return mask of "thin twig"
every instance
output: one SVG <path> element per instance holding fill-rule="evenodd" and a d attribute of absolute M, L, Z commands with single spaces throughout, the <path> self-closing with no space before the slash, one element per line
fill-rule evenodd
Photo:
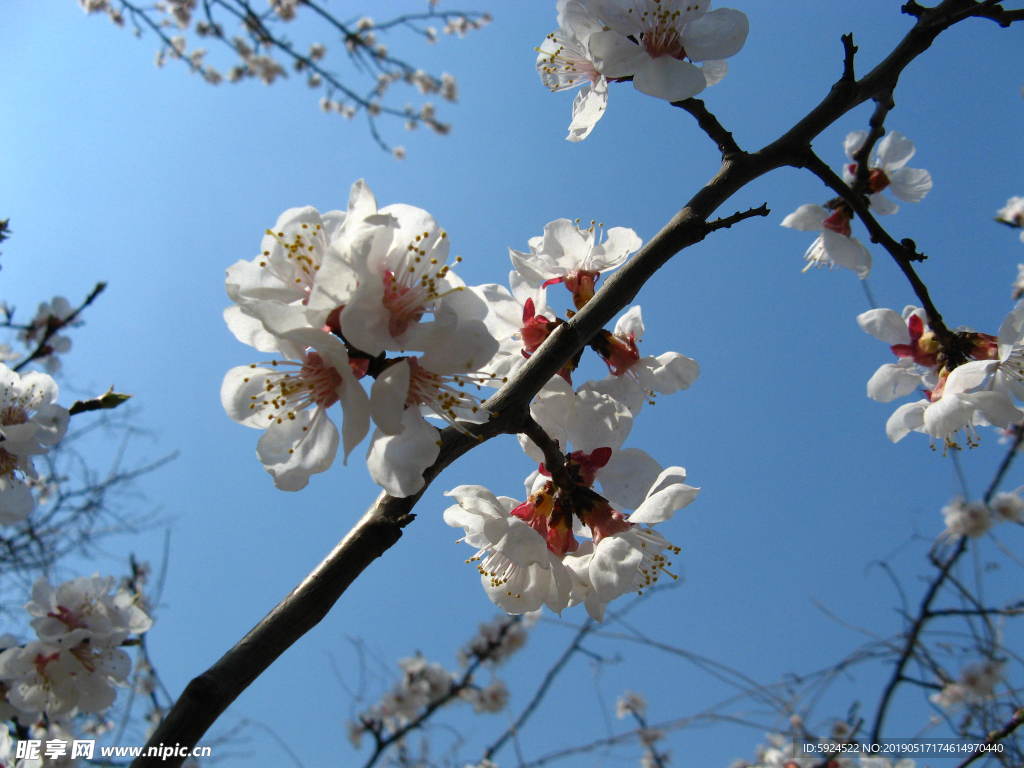
<path fill-rule="evenodd" d="M 578 651 L 583 640 L 591 632 L 595 625 L 594 621 L 588 617 L 581 626 L 571 642 L 555 662 L 551 665 L 534 694 L 515 720 L 502 735 L 485 749 L 482 759 L 488 760 L 499 751 L 510 738 L 517 734 L 539 705 L 557 676 L 565 667 L 570 658 Z"/>

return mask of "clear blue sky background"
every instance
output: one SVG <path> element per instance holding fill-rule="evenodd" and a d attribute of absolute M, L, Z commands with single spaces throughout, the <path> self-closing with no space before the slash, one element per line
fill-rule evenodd
<path fill-rule="evenodd" d="M 168 521 L 171 560 L 150 647 L 164 681 L 175 692 L 219 657 L 326 554 L 377 494 L 358 456 L 292 495 L 276 491 L 254 456 L 257 433 L 227 419 L 217 396 L 225 370 L 261 357 L 232 338 L 222 322 L 224 268 L 256 254 L 262 231 L 292 205 L 344 208 L 351 182 L 365 177 L 382 205 L 400 201 L 425 208 L 447 229 L 467 283 L 506 281 L 509 247 L 521 249 L 555 217 L 594 219 L 650 237 L 718 167 L 717 152 L 688 115 L 622 85 L 612 87 L 609 111 L 587 142 L 565 143 L 571 95 L 547 93 L 534 74 L 534 48 L 554 26 L 554 2 L 466 4 L 495 14 L 489 29 L 433 46 L 397 35 L 389 44 L 408 58 L 459 77 L 461 104 L 441 108 L 455 128 L 447 138 L 382 123 L 387 137 L 409 149 L 401 163 L 374 147 L 363 124 L 322 113 L 298 77 L 269 88 L 258 83 L 209 87 L 180 66 L 152 67 L 157 42 L 83 15 L 74 2 L 13 1 L 0 32 L 6 76 L 0 136 L 0 217 L 11 217 L 15 237 L 3 247 L 0 297 L 30 315 L 38 301 L 60 294 L 76 302 L 100 279 L 110 282 L 65 359 L 65 401 L 115 386 L 134 395 L 135 423 L 147 433 L 132 440 L 130 455 L 140 462 L 179 450 L 178 460 L 141 480 L 128 504 Z M 878 562 L 896 569 L 913 605 L 919 598 L 927 546 L 943 528 L 939 510 L 960 489 L 951 465 L 918 434 L 893 447 L 883 433 L 891 407 L 865 398 L 865 381 L 890 352 L 854 323 L 867 304 L 861 285 L 849 271 L 800 273 L 811 235 L 780 228 L 780 219 L 799 205 L 832 197 L 808 174 L 781 170 L 741 191 L 721 214 L 768 202 L 773 214 L 717 234 L 675 258 L 641 293 L 650 354 L 674 348 L 699 360 L 703 375 L 690 391 L 660 401 L 640 419 L 630 439 L 665 464 L 683 464 L 704 492 L 663 531 L 684 550 L 677 563 L 685 583 L 631 613 L 630 623 L 657 640 L 730 665 L 763 683 L 832 664 L 868 639 L 851 626 L 888 638 L 899 630 L 899 598 Z M 359 764 L 345 737 L 344 721 L 391 685 L 395 660 L 417 650 L 450 667 L 456 651 L 493 612 L 454 532 L 442 523 L 443 491 L 463 483 L 483 483 L 499 494 L 518 496 L 531 465 L 509 437 L 495 440 L 446 471 L 426 494 L 404 539 L 361 577 L 323 623 L 293 648 L 227 712 L 206 744 L 245 720 L 266 725 L 309 767 Z M 1009 292 L 1024 245 L 991 218 L 1010 195 L 1023 194 L 1021 32 L 974 20 L 947 34 L 904 75 L 888 125 L 918 143 L 913 165 L 930 169 L 936 185 L 927 199 L 886 220 L 896 237 L 912 236 L 931 258 L 920 269 L 948 322 L 994 333 L 1010 305 Z M 855 33 L 860 72 L 877 62 L 911 24 L 891 1 L 736 0 L 751 22 L 749 42 L 705 100 L 746 149 L 768 143 L 819 100 L 841 70 L 841 33 Z M 607 735 L 614 698 L 628 687 L 648 696 L 652 722 L 700 713 L 736 693 L 677 656 L 609 639 L 587 644 L 613 664 L 576 657 L 521 740 L 524 759 Z M 711 766 L 750 756 L 776 718 L 760 704 L 733 708 L 756 726 L 700 727 L 670 734 L 676 765 Z M 544 623 L 504 676 L 512 688 L 514 714 L 572 635 L 565 626 Z M 820 731 L 856 701 L 870 718 L 880 691 L 878 674 L 843 678 L 809 720 Z M 288 764 L 288 758 L 259 725 L 218 749 L 224 767 Z M 104 556 L 69 568 L 120 573 L 128 550 L 160 562 L 163 526 L 109 543 Z M 875 247 L 871 287 L 880 305 L 900 309 L 915 298 L 887 256 Z M 460 758 L 469 762 L 509 722 L 506 714 L 473 719 L 456 713 L 450 721 L 465 733 Z M 1003 452 L 988 432 L 982 446 L 962 457 L 971 497 L 980 496 Z M 865 106 L 825 133 L 814 147 L 838 169 L 846 132 L 868 127 Z M 931 713 L 920 692 L 901 697 L 890 736 L 913 736 Z M 988 600 L 996 603 L 1021 583 L 1017 565 L 986 573 Z M 561 763 L 581 766 L 635 764 L 640 750 L 634 745 Z M 986 541 L 964 576 L 1001 555 Z M 998 537 L 1020 552 L 1020 531 L 1001 528 Z M 388 2 L 387 12 L 421 8 L 420 2 Z M 95 446 L 98 466 L 110 461 L 110 445 Z M 370 649 L 363 672 L 352 639 Z M 1009 628 L 1006 643 L 1020 650 L 1020 633 Z M 570 625 L 584 619 L 578 608 L 563 616 Z M 453 737 L 444 730 L 434 735 L 439 748 Z M 362 680 L 367 701 L 351 701 Z M 1005 486 L 1022 483 L 1019 467 Z"/>

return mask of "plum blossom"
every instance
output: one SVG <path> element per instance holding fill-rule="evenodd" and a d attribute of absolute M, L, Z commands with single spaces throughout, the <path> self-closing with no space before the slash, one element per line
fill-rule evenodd
<path fill-rule="evenodd" d="M 459 652 L 459 660 L 461 665 L 465 666 L 475 659 L 487 662 L 492 665 L 499 665 L 525 645 L 528 636 L 527 629 L 540 616 L 538 612 L 524 616 L 500 616 L 479 626 L 478 631 L 465 648 Z"/>
<path fill-rule="evenodd" d="M 838 200 L 831 209 L 812 204 L 804 204 L 783 219 L 781 226 L 804 231 L 816 231 L 821 233 L 806 251 L 804 257 L 807 263 L 803 271 L 822 266 L 832 267 L 839 266 L 854 271 L 862 280 L 869 274 L 871 267 L 871 255 L 857 238 L 852 237 L 850 224 L 852 215 L 845 203 Z"/>
<path fill-rule="evenodd" d="M 1020 524 L 1024 523 L 1024 501 L 1019 494 L 1021 489 L 1011 492 L 1000 492 L 995 494 L 989 503 L 989 507 L 996 521 L 1014 522 Z"/>
<path fill-rule="evenodd" d="M 67 429 L 69 415 L 66 409 L 56 404 L 59 389 L 56 383 L 49 375 L 39 372 L 31 372 L 22 376 L 0 363 L 0 524 L 13 524 L 25 519 L 36 505 L 29 484 L 37 478 L 32 457 L 46 453 L 62 439 Z"/>
<path fill-rule="evenodd" d="M 589 35 L 588 45 L 598 69 L 607 79 L 631 78 L 636 89 L 646 94 L 673 102 L 694 96 L 720 80 L 727 70 L 724 60 L 736 54 L 745 42 L 750 25 L 742 12 L 726 8 L 710 11 L 710 0 L 639 0 L 632 2 L 617 0 L 590 0 L 584 4 L 607 28 Z"/>
<path fill-rule="evenodd" d="M 114 578 L 95 575 L 72 580 L 53 588 L 46 579 L 39 579 L 33 586 L 32 599 L 26 606 L 27 612 L 34 617 L 32 624 L 40 640 L 64 648 L 73 648 L 85 641 L 93 648 L 100 647 L 113 648 L 118 646 L 129 636 L 144 633 L 152 626 L 152 620 L 138 604 L 138 597 L 123 588 L 112 594 Z"/>
<path fill-rule="evenodd" d="M 1011 403 L 1010 394 L 1016 395 L 1020 386 L 1015 374 L 1014 339 L 1019 339 L 1024 313 L 1011 315 L 1004 323 L 1000 339 L 981 333 L 960 330 L 958 334 L 967 344 L 968 352 L 974 359 L 949 370 L 941 346 L 926 322 L 925 314 L 919 308 L 908 306 L 901 316 L 889 309 L 873 309 L 858 316 L 858 322 L 865 331 L 890 345 L 900 362 L 881 366 L 868 382 L 868 396 L 884 403 L 910 393 L 920 386 L 924 391 L 925 398 L 899 406 L 886 423 L 886 433 L 896 443 L 912 431 L 919 431 L 941 440 L 948 447 L 960 447 L 955 435 L 964 431 L 968 446 L 974 443 L 976 426 L 989 424 L 1004 427 L 1021 419 L 1024 415 Z M 1004 355 L 1002 360 L 992 360 L 998 355 Z"/>
<path fill-rule="evenodd" d="M 958 366 L 950 376 L 956 374 L 958 378 L 963 380 L 962 386 L 966 389 L 982 389 L 991 390 L 1019 400 L 1024 400 L 1024 302 L 1016 306 L 1007 316 L 1001 325 L 999 333 L 993 344 L 990 336 L 986 337 L 990 342 L 985 349 L 986 354 L 980 359 L 973 360 Z"/>
<path fill-rule="evenodd" d="M 1020 239 L 1024 242 L 1024 197 L 1014 196 L 1009 198 L 1005 206 L 997 211 L 996 217 L 996 221 L 1021 230 Z"/>
<path fill-rule="evenodd" d="M 630 715 L 635 714 L 643 718 L 646 712 L 647 702 L 641 694 L 631 691 L 626 691 L 617 699 L 615 714 L 618 719 L 623 719 Z"/>
<path fill-rule="evenodd" d="M 332 329 L 341 334 L 352 347 L 374 358 L 385 351 L 425 350 L 434 345 L 444 345 L 458 314 L 445 308 L 466 288 L 449 265 L 450 243 L 447 234 L 426 210 L 399 203 L 379 209 L 364 182 L 356 182 L 362 185 L 358 207 L 360 220 L 342 242 L 335 241 L 309 302 L 311 309 L 328 313 Z"/>
<path fill-rule="evenodd" d="M 28 325 L 18 333 L 18 340 L 27 346 L 40 344 L 45 338 L 45 343 L 35 361 L 42 365 L 50 374 L 56 374 L 61 369 L 61 361 L 58 357 L 59 354 L 66 354 L 71 348 L 71 338 L 54 332 L 72 323 L 77 311 L 64 296 L 56 296 L 49 302 L 41 302 L 38 306 L 36 314 Z"/>
<path fill-rule="evenodd" d="M 499 343 L 493 359 L 487 363 L 487 369 L 496 376 L 509 378 L 539 348 L 544 341 L 562 322 L 546 303 L 546 289 L 532 289 L 518 272 L 512 271 L 509 275 L 510 290 L 499 284 L 486 284 L 471 288 L 489 308 L 484 322 L 489 332 Z M 573 364 L 568 363 L 561 375 L 569 381 Z"/>
<path fill-rule="evenodd" d="M 898 206 L 881 193 L 887 189 L 897 198 L 905 202 L 920 202 L 932 188 L 932 178 L 927 170 L 906 167 L 906 163 L 912 158 L 916 150 L 914 144 L 901 133 L 893 131 L 884 136 L 875 147 L 873 156 L 869 163 L 867 188 L 871 209 L 877 214 L 891 214 L 898 211 Z M 855 155 L 863 146 L 868 134 L 865 130 L 849 133 L 844 142 L 844 149 L 849 162 L 843 168 L 844 178 L 848 185 L 853 183 L 857 175 L 857 163 L 853 161 Z"/>
<path fill-rule="evenodd" d="M 544 465 L 527 479 L 527 500 L 521 503 L 504 497 L 498 498 L 481 486 L 461 486 L 449 493 L 460 502 L 444 512 L 447 524 L 467 530 L 463 541 L 479 549 L 470 562 L 478 563 L 484 587 L 492 601 L 511 613 L 533 610 L 545 604 L 554 611 L 582 602 L 592 617 L 602 619 L 607 603 L 623 594 L 650 586 L 670 567 L 667 553 L 679 553 L 677 548 L 648 526 L 663 522 L 695 498 L 699 490 L 685 483 L 686 473 L 680 466 L 664 469 L 642 451 L 618 451 L 618 464 L 612 463 L 613 449 L 607 447 L 567 452 L 556 482 Z M 605 496 L 591 489 L 599 479 Z M 635 509 L 628 517 L 618 509 Z"/>
<path fill-rule="evenodd" d="M 536 289 L 563 282 L 573 295 L 575 307 L 581 308 L 593 295 L 599 274 L 620 266 L 630 255 L 641 247 L 642 241 L 631 228 L 616 227 L 606 230 L 606 239 L 602 243 L 599 229 L 593 222 L 585 229 L 567 219 L 559 219 L 546 224 L 543 234 L 529 239 L 530 253 L 509 250 L 513 266 L 531 288 Z"/>
<path fill-rule="evenodd" d="M 686 472 L 682 467 L 669 467 L 662 471 L 648 490 L 642 503 L 628 516 L 598 501 L 580 515 L 593 534 L 593 540 L 581 542 L 579 548 L 563 560 L 575 577 L 573 602 L 583 601 L 589 615 L 602 621 L 607 604 L 619 596 L 648 588 L 658 581 L 662 574 L 677 578 L 669 569 L 671 563 L 665 553 L 676 554 L 681 550 L 649 526 L 666 521 L 695 498 L 699 489 L 685 484 Z"/>
<path fill-rule="evenodd" d="M 953 708 L 961 704 L 991 698 L 996 687 L 1002 679 L 1005 662 L 997 660 L 991 659 L 965 666 L 956 680 L 947 683 L 941 691 L 929 697 L 933 703 L 945 709 Z"/>
<path fill-rule="evenodd" d="M 474 292 L 461 292 L 447 306 L 449 312 L 458 306 L 445 344 L 437 344 L 420 356 L 395 359 L 378 377 L 372 387 L 370 406 L 376 427 L 367 458 L 368 467 L 374 480 L 393 496 L 407 497 L 417 492 L 424 486 L 422 473 L 437 457 L 439 450 L 438 430 L 427 421 L 426 417 L 436 417 L 460 429 L 460 421 L 481 422 L 490 417 L 478 398 L 470 389 L 490 384 L 495 377 L 480 368 L 493 357 L 498 345 L 480 318 L 487 309 Z"/>
<path fill-rule="evenodd" d="M 345 457 L 369 429 L 369 403 L 365 392 L 357 381 L 345 346 L 335 335 L 313 328 L 288 326 L 296 317 L 285 315 L 282 326 L 277 326 L 277 346 L 282 358 L 233 368 L 226 375 L 221 388 L 221 402 L 228 416 L 246 426 L 267 430 L 258 442 L 257 455 L 279 489 L 298 490 L 306 486 L 310 475 L 326 470 L 334 461 L 339 439 L 337 430 L 328 415 L 328 409 L 340 401 L 343 407 L 343 440 Z"/>
<path fill-rule="evenodd" d="M 116 693 L 111 684 L 124 684 L 131 670 L 131 660 L 127 653 L 118 648 L 92 648 L 86 643 L 70 649 L 34 640 L 23 647 L 10 648 L 0 653 L 0 680 L 7 686 L 7 699 L 16 708 L 27 713 L 44 713 L 52 718 L 71 714 L 76 710 L 88 713 L 103 711 L 113 703 Z"/>
<path fill-rule="evenodd" d="M 149 631 L 153 621 L 139 606 L 140 596 L 124 588 L 114 590 L 114 579 L 96 576 L 73 580 L 54 587 L 44 579 L 38 580 L 33 587 L 31 600 L 26 606 L 39 639 L 23 646 L 11 645 L 8 638 L 1 639 L 0 647 L 7 646 L 0 654 L 0 683 L 6 691 L 7 702 L 23 713 L 43 713 L 50 718 L 58 718 L 79 712 L 94 713 L 108 709 L 116 695 L 113 685 L 124 685 L 131 670 L 131 658 L 120 647 L 128 638 Z"/>
<path fill-rule="evenodd" d="M 858 315 L 857 321 L 862 330 L 889 345 L 900 362 L 883 364 L 872 376 L 867 385 L 867 394 L 869 398 L 882 402 L 888 402 L 911 393 L 920 386 L 932 390 L 937 384 L 938 357 L 941 347 L 927 323 L 926 315 L 923 309 L 909 305 L 903 309 L 902 316 L 887 308 L 872 309 Z"/>
<path fill-rule="evenodd" d="M 601 331 L 591 344 L 608 364 L 610 377 L 591 386 L 625 404 L 635 416 L 643 404 L 653 398 L 655 393 L 667 395 L 689 388 L 699 375 L 700 368 L 696 360 L 675 352 L 667 352 L 657 356 L 640 357 L 639 345 L 645 330 L 640 306 L 632 306 L 617 320 L 613 332 Z"/>
<path fill-rule="evenodd" d="M 536 64 L 542 83 L 554 92 L 579 88 L 572 105 L 572 119 L 566 139 L 573 142 L 580 142 L 589 135 L 606 110 L 608 98 L 608 82 L 598 70 L 587 45 L 591 35 L 602 30 L 602 26 L 591 14 L 582 0 L 559 0 L 557 7 L 559 28 L 547 36 L 539 48 Z"/>
<path fill-rule="evenodd" d="M 924 432 L 933 438 L 941 440 L 946 447 L 956 449 L 960 446 L 956 436 L 963 431 L 968 447 L 977 443 L 976 427 L 987 425 L 1006 427 L 1024 418 L 1024 413 L 1017 409 L 1004 393 L 976 388 L 973 376 L 957 374 L 962 365 L 940 380 L 938 387 L 929 393 L 927 398 L 899 406 L 886 423 L 886 432 L 891 442 L 897 442 L 912 431 Z"/>
<path fill-rule="evenodd" d="M 484 589 L 491 601 L 509 613 L 529 613 L 545 605 L 558 614 L 567 606 L 572 583 L 570 574 L 560 559 L 549 550 L 544 539 L 526 523 L 511 514 L 519 503 L 510 497 L 497 497 L 483 486 L 463 485 L 446 492 L 458 502 L 447 508 L 443 515 L 446 524 L 464 529 L 465 535 L 459 540 L 478 550 L 467 562 L 476 565 Z"/>
<path fill-rule="evenodd" d="M 945 535 L 950 538 L 958 538 L 965 537 L 976 538 L 988 531 L 992 524 L 990 509 L 981 501 L 968 502 L 961 498 L 956 498 L 941 509 L 946 527 Z"/>
<path fill-rule="evenodd" d="M 312 327 L 322 327 L 336 306 L 322 301 L 315 307 L 309 306 L 324 266 L 336 252 L 347 248 L 347 236 L 365 217 L 376 213 L 376 203 L 369 189 L 361 179 L 352 185 L 347 211 L 330 211 L 322 214 L 310 206 L 290 209 L 281 214 L 273 228 L 266 230 L 257 256 L 248 261 L 240 260 L 227 269 L 226 290 L 234 305 L 225 310 L 224 316 L 229 329 L 239 340 L 264 352 L 276 352 L 276 338 L 261 321 L 268 310 L 275 319 L 281 318 L 284 306 L 297 317 L 291 321 L 293 325 L 304 319 Z M 353 289 L 356 277 L 350 270 L 341 271 L 328 264 L 326 277 L 336 286 Z"/>

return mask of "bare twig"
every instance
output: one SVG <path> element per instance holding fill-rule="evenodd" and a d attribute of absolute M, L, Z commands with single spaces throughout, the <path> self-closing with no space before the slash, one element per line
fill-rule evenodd
<path fill-rule="evenodd" d="M 495 755 L 510 738 L 517 734 L 525 723 L 532 715 L 544 697 L 557 676 L 564 668 L 571 657 L 578 651 L 583 640 L 591 632 L 595 625 L 594 621 L 588 618 L 582 625 L 571 642 L 556 661 L 551 665 L 534 694 L 515 720 L 501 736 L 485 749 L 483 759 L 489 759 Z"/>
<path fill-rule="evenodd" d="M 969 757 L 959 764 L 956 768 L 964 768 L 979 759 L 990 754 L 990 747 L 998 743 L 1014 732 L 1018 728 L 1024 724 L 1024 708 L 1020 708 L 1015 711 L 1011 719 L 1001 728 L 988 734 L 982 745 L 976 748 L 974 752 Z"/>

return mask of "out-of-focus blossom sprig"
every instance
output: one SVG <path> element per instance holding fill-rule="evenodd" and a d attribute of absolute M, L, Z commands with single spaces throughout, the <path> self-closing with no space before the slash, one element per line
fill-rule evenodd
<path fill-rule="evenodd" d="M 152 627 L 152 620 L 142 607 L 140 594 L 121 585 L 115 586 L 114 578 L 95 576 L 71 580 L 55 587 L 45 579 L 38 579 L 32 588 L 31 599 L 25 606 L 37 638 L 21 645 L 10 635 L 4 636 L 0 653 L 0 687 L 4 697 L 0 704 L 3 719 L 16 718 L 19 723 L 58 722 L 72 731 L 74 719 L 80 715 L 101 713 L 112 705 L 116 696 L 115 686 L 126 685 L 132 666 L 131 658 L 124 648 L 138 644 L 138 637 Z"/>
<path fill-rule="evenodd" d="M 998 523 L 1003 522 L 1024 524 L 1024 501 L 1020 498 L 1019 490 L 995 493 L 988 504 L 982 501 L 968 501 L 958 497 L 942 508 L 942 513 L 946 527 L 944 535 L 949 538 L 969 537 L 974 538 L 980 537 Z"/>
<path fill-rule="evenodd" d="M 425 727 L 436 712 L 448 704 L 458 701 L 468 702 L 476 713 L 495 713 L 504 709 L 508 701 L 508 691 L 503 681 L 493 676 L 489 683 L 480 684 L 476 676 L 482 666 L 496 667 L 525 645 L 529 627 L 536 616 L 503 616 L 481 625 L 476 635 L 459 654 L 459 661 L 464 668 L 461 674 L 451 672 L 418 654 L 400 660 L 401 678 L 379 701 L 361 713 L 348 724 L 349 740 L 358 748 L 367 734 L 373 739 L 374 751 L 366 765 L 371 765 L 391 746 L 402 741 L 408 733 Z"/>
<path fill-rule="evenodd" d="M 310 88 L 321 92 L 320 109 L 349 118 L 364 114 L 375 143 L 400 158 L 406 154 L 404 148 L 392 145 L 382 137 L 376 121 L 383 116 L 397 118 L 410 130 L 423 126 L 443 136 L 450 131 L 450 124 L 438 119 L 435 104 L 426 98 L 419 106 L 395 104 L 386 100 L 392 85 L 404 84 L 425 97 L 435 95 L 447 102 L 458 101 L 458 81 L 449 73 L 433 74 L 392 53 L 384 38 L 396 30 L 406 30 L 432 43 L 444 36 L 461 37 L 491 21 L 489 13 L 438 9 L 432 1 L 423 12 L 404 14 L 382 21 L 365 16 L 353 22 L 342 20 L 314 0 L 273 0 L 260 9 L 246 0 L 162 0 L 149 7 L 127 0 L 78 0 L 85 13 L 106 13 L 117 26 L 132 25 L 137 36 L 148 30 L 161 40 L 155 61 L 158 68 L 170 60 L 183 61 L 191 71 L 213 85 L 256 79 L 270 85 L 295 73 Z M 226 63 L 218 67 L 208 62 L 207 41 L 225 53 Z M 320 38 L 298 43 L 291 36 L 312 27 Z M 311 24 L 289 24 L 301 15 Z"/>
<path fill-rule="evenodd" d="M 9 363 L 14 371 L 21 371 L 32 362 L 41 365 L 50 373 L 60 372 L 61 361 L 58 355 L 67 353 L 71 347 L 71 339 L 60 332 L 81 325 L 81 313 L 96 300 L 106 287 L 106 283 L 99 281 L 81 303 L 75 308 L 64 296 L 57 296 L 48 302 L 41 302 L 34 317 L 28 323 L 18 323 L 15 318 L 15 308 L 0 303 L 0 327 L 17 331 L 17 341 L 26 348 L 21 354 L 6 344 L 0 346 L 0 360 Z"/>
<path fill-rule="evenodd" d="M 1024 243 L 1024 197 L 1014 196 L 1008 199 L 1006 205 L 997 211 L 995 220 L 1009 227 L 1020 230 L 1020 239 Z"/>

